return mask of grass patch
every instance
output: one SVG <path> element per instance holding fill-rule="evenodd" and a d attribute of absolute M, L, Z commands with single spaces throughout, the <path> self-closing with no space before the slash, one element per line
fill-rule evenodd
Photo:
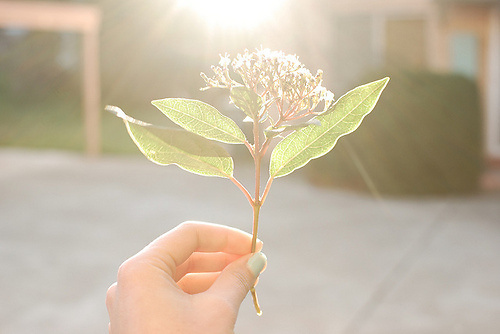
<path fill-rule="evenodd" d="M 80 99 L 67 97 L 58 98 L 54 97 L 23 100 L 19 98 L 0 95 L 0 146 L 36 149 L 55 149 L 85 152 L 85 141 L 83 115 L 83 109 Z M 101 116 L 101 145 L 103 153 L 132 154 L 137 154 L 138 150 L 128 136 L 122 122 L 103 110 Z"/>

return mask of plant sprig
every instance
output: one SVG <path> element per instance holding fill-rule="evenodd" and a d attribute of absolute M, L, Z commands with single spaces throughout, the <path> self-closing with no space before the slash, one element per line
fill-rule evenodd
<path fill-rule="evenodd" d="M 260 49 L 253 52 L 246 51 L 231 60 L 228 54 L 222 55 L 218 66 L 212 66 L 213 77 L 200 73 L 207 86 L 201 89 L 221 88 L 228 90 L 231 103 L 244 114 L 246 122 L 252 122 L 252 141 L 248 140 L 239 125 L 232 119 L 220 113 L 215 107 L 197 100 L 170 98 L 152 101 L 153 105 L 183 129 L 173 129 L 160 127 L 137 120 L 127 115 L 119 107 L 107 106 L 107 110 L 122 118 L 133 141 L 148 159 L 160 165 L 174 164 L 187 171 L 201 175 L 226 178 L 233 182 L 243 193 L 253 210 L 253 220 L 251 253 L 255 253 L 258 231 L 260 210 L 266 199 L 274 179 L 285 176 L 316 158 L 323 156 L 332 150 L 339 138 L 356 130 L 365 116 L 372 111 L 389 80 L 385 78 L 353 89 L 334 102 L 334 94 L 322 86 L 323 71 L 318 70 L 315 76 L 301 64 L 297 56 L 267 49 Z M 255 181 L 253 194 L 233 176 L 234 166 L 232 156 L 215 141 L 231 144 L 244 144 L 254 160 Z M 276 140 L 276 145 L 270 154 L 268 178 L 265 188 L 261 190 L 262 163 L 271 145 Z M 254 287 L 251 292 L 256 310 L 260 316 L 261 312 Z"/>

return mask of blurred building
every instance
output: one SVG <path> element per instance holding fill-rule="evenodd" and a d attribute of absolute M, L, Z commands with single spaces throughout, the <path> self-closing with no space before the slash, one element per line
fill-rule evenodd
<path fill-rule="evenodd" d="M 207 71 L 217 58 L 218 53 L 228 52 L 233 55 L 245 48 L 251 49 L 262 46 L 298 54 L 307 67 L 314 71 L 319 67 L 325 71 L 325 85 L 339 94 L 359 84 L 359 78 L 371 70 L 386 67 L 417 68 L 459 73 L 476 80 L 481 91 L 484 110 L 484 147 L 488 159 L 500 161 L 500 0 L 313 0 L 309 1 L 289 0 L 287 8 L 282 9 L 273 22 L 249 32 L 209 29 L 193 12 L 176 10 L 176 0 L 146 0 L 142 2 L 114 0 L 88 0 L 101 8 L 103 15 L 101 31 L 101 74 L 104 103 L 123 103 L 125 98 L 146 101 L 156 98 L 181 95 L 197 98 L 198 90 L 203 83 L 198 75 L 200 71 Z M 68 35 L 62 35 L 60 45 L 54 58 L 61 67 L 72 68 L 77 60 L 77 42 Z M 11 51 L 7 54 L 4 49 L 15 50 L 5 35 L 0 40 L 1 61 L 9 68 L 6 54 L 17 55 Z M 9 36 L 9 40 L 24 40 L 25 36 Z M 23 57 L 34 58 L 30 52 L 22 52 Z M 21 62 L 17 56 L 11 56 L 12 62 Z"/>
<path fill-rule="evenodd" d="M 71 69 L 78 64 L 78 44 L 72 33 L 81 33 L 83 42 L 82 63 L 82 98 L 84 113 L 85 133 L 88 154 L 97 155 L 100 150 L 100 98 L 99 45 L 100 11 L 98 7 L 89 4 L 67 3 L 52 1 L 0 1 L 0 28 L 6 28 L 7 33 L 6 38 L 14 32 L 20 32 L 21 38 L 3 51 L 8 55 L 4 58 L 13 60 L 11 67 L 15 67 L 6 80 L 11 82 L 11 78 L 23 77 L 22 68 L 29 68 L 28 64 L 41 65 L 50 69 L 41 77 L 31 81 L 36 85 L 41 86 L 50 82 L 54 83 L 60 81 L 56 76 L 47 81 L 49 74 L 57 73 L 59 69 Z M 29 37 L 28 30 L 56 32 L 60 34 L 58 43 L 50 45 L 40 45 L 37 51 L 22 47 L 23 42 Z M 36 58 L 41 50 L 48 51 L 52 54 L 47 58 L 54 58 L 56 66 L 51 68 Z M 20 51 L 19 56 L 25 57 L 18 59 L 15 51 Z"/>
<path fill-rule="evenodd" d="M 332 35 L 331 48 L 332 73 L 336 82 L 341 82 L 351 87 L 360 75 L 373 68 L 378 68 L 386 66 L 408 68 L 419 68 L 458 73 L 476 80 L 481 92 L 484 109 L 484 141 L 487 158 L 491 161 L 500 161 L 500 0 L 340 0 L 325 2 L 323 7 L 328 8 L 330 31 Z"/>

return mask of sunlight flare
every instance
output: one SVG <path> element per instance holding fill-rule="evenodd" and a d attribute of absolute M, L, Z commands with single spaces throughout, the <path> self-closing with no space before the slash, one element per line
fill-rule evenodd
<path fill-rule="evenodd" d="M 273 18 L 276 14 L 283 6 L 286 0 L 195 0 L 179 0 L 179 6 L 188 8 L 194 11 L 199 15 L 212 27 L 243 29 L 248 30 L 256 27 Z"/>

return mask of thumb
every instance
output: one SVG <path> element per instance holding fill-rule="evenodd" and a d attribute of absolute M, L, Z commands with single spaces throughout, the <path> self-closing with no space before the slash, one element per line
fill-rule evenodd
<path fill-rule="evenodd" d="M 222 271 L 220 275 L 211 287 L 210 291 L 225 299 L 238 310 L 240 305 L 249 291 L 255 284 L 257 279 L 261 272 L 263 272 L 267 264 L 267 258 L 261 251 L 250 256 L 246 256 L 239 259 L 230 264 Z"/>

